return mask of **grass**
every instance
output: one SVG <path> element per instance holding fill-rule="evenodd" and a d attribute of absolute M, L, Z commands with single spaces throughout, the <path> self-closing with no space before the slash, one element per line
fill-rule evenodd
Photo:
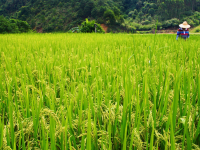
<path fill-rule="evenodd" d="M 194 33 L 200 33 L 200 26 L 198 26 L 194 28 L 189 32 Z"/>
<path fill-rule="evenodd" d="M 0 35 L 0 60 L 1 64 L 0 71 L 0 149 L 15 149 L 19 150 L 32 149 L 59 149 L 63 150 L 68 149 L 131 149 L 129 150 L 144 149 L 200 149 L 200 50 L 198 42 L 200 38 L 200 35 L 193 35 L 186 41 L 179 39 L 177 42 L 174 35 L 140 35 L 118 34 L 10 34 L 8 35 Z"/>

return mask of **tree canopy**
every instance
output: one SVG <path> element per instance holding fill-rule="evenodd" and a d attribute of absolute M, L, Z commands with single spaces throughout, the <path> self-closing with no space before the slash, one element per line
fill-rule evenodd
<path fill-rule="evenodd" d="M 23 21 L 15 19 L 11 19 L 9 20 L 5 18 L 2 16 L 0 16 L 0 33 L 21 33 L 30 31 L 30 29 L 31 29 L 29 24 L 25 21 Z"/>
<path fill-rule="evenodd" d="M 120 26 L 124 24 L 129 26 L 133 26 L 139 30 L 143 28 L 148 29 L 152 27 L 155 22 L 159 21 L 160 27 L 164 28 L 168 28 L 173 27 L 174 23 L 169 20 L 175 19 L 180 23 L 186 19 L 191 26 L 195 26 L 199 25 L 200 15 L 200 0 L 0 0 L 0 14 L 9 19 L 18 19 L 23 21 L 27 21 L 31 26 L 31 28 L 42 28 L 44 32 L 61 31 L 67 31 L 74 27 L 80 25 L 87 17 L 91 20 L 96 20 L 97 23 L 110 25 L 113 26 Z M 145 25 L 146 27 L 142 26 Z"/>

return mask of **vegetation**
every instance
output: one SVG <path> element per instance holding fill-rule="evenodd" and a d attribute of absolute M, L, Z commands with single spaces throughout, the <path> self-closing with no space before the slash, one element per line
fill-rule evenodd
<path fill-rule="evenodd" d="M 30 29 L 31 29 L 29 24 L 25 21 L 18 20 L 16 19 L 12 19 L 8 20 L 2 16 L 0 16 L 0 33 L 21 33 L 30 31 Z"/>
<path fill-rule="evenodd" d="M 0 53 L 1 57 L 0 62 L 0 135 L 0 149 L 60 149 L 65 150 L 70 149 L 130 149 L 135 150 L 152 149 L 193 149 L 198 150 L 200 145 L 200 62 L 199 35 L 194 35 L 190 37 L 188 41 L 182 40 L 176 41 L 174 35 L 145 35 L 105 34 L 19 34 L 10 35 L 2 34 L 0 37 Z"/>
<path fill-rule="evenodd" d="M 83 33 L 90 33 L 95 32 L 95 27 L 96 29 L 96 33 L 105 33 L 105 32 L 100 25 L 100 24 L 95 23 L 94 19 L 93 21 L 88 21 L 88 19 L 87 19 L 81 24 L 81 29 L 79 30 Z"/>
<path fill-rule="evenodd" d="M 86 20 L 85 21 L 81 23 L 81 26 L 75 27 L 69 30 L 68 33 L 95 33 L 93 32 L 100 33 L 105 33 L 105 32 L 100 25 L 101 24 L 96 23 L 95 20 L 89 21 L 86 17 Z"/>
<path fill-rule="evenodd" d="M 186 20 L 190 24 L 194 27 L 199 25 L 200 15 L 200 0 L 134 0 L 17 0 L 0 0 L 0 15 L 4 15 L 5 17 L 17 19 L 21 20 L 26 21 L 31 25 L 31 28 L 41 29 L 45 32 L 56 32 L 60 31 L 64 32 L 69 31 L 71 28 L 79 26 L 87 17 L 90 20 L 96 20 L 97 23 L 101 24 L 105 24 L 110 27 L 109 31 L 117 32 L 128 29 L 131 30 L 150 30 L 154 29 L 157 21 L 159 22 L 159 29 L 177 28 L 177 25 L 181 23 Z"/>
<path fill-rule="evenodd" d="M 191 33 L 200 33 L 200 26 L 199 26 L 195 27 L 195 28 L 191 30 Z"/>

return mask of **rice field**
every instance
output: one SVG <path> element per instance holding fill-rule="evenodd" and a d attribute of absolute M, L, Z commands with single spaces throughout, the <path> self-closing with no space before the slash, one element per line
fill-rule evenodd
<path fill-rule="evenodd" d="M 189 150 L 191 149 L 200 150 L 200 144 L 200 35 L 191 35 L 188 41 L 180 40 L 176 41 L 176 35 L 141 35 L 119 34 L 10 34 L 8 35 L 0 35 L 0 143 L 0 149 L 7 150 L 11 149 L 16 150 L 45 150 L 49 149 L 54 150 L 96 150 L 100 149 L 105 150 L 145 150 L 161 150 L 176 149 Z"/>

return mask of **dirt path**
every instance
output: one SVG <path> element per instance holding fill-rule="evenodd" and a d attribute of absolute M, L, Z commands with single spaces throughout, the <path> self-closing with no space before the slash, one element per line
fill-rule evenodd
<path fill-rule="evenodd" d="M 200 33 L 189 33 L 191 34 L 195 34 L 200 35 Z"/>
<path fill-rule="evenodd" d="M 105 32 L 106 34 L 107 32 L 108 27 L 104 24 L 101 24 L 101 26 Z"/>

